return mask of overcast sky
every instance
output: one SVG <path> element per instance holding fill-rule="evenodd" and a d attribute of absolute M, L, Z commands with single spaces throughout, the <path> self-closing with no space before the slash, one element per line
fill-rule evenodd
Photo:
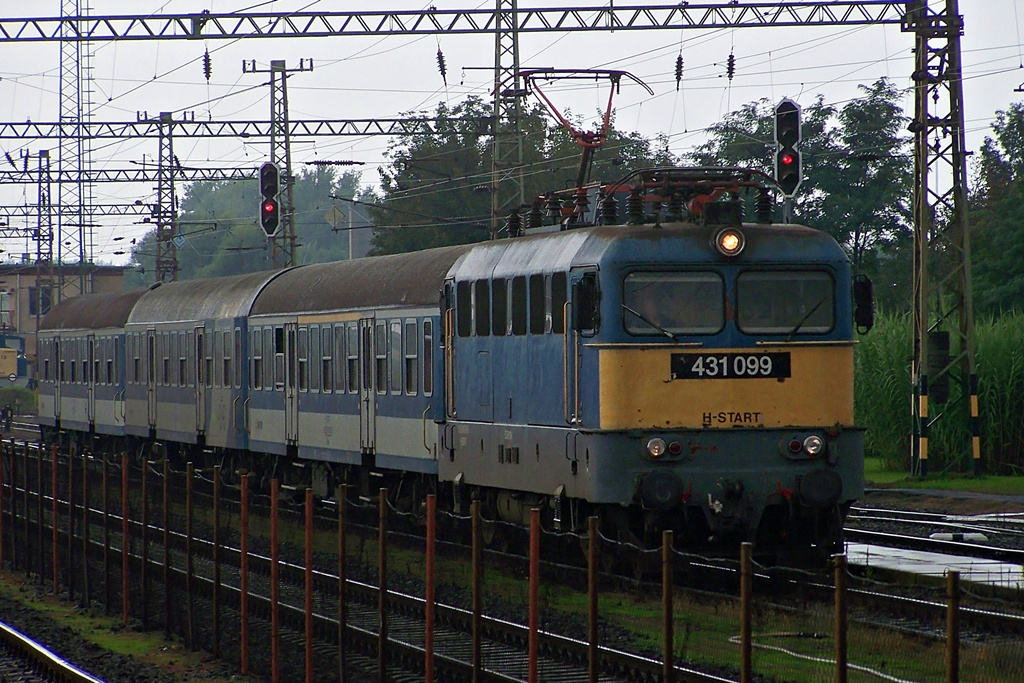
<path fill-rule="evenodd" d="M 242 74 L 242 62 L 254 60 L 264 70 L 272 59 L 285 59 L 289 67 L 312 58 L 315 70 L 288 78 L 290 119 L 392 118 L 409 111 L 432 111 L 440 101 L 455 105 L 471 94 L 488 99 L 493 79 L 494 35 L 446 35 L 414 37 L 363 37 L 93 42 L 93 120 L 134 121 L 141 111 L 153 116 L 164 110 L 205 120 L 267 120 L 271 116 L 266 74 Z M 704 128 L 751 100 L 791 98 L 806 106 L 820 94 L 827 103 L 839 106 L 858 95 L 857 86 L 885 77 L 908 89 L 913 68 L 913 37 L 894 26 L 861 27 L 630 31 L 527 34 L 520 36 L 521 67 L 629 70 L 654 90 L 654 96 L 626 81 L 615 101 L 618 128 L 648 136 L 667 135 L 672 153 L 681 154 L 706 141 Z M 968 148 L 977 151 L 998 111 L 1024 98 L 1016 89 L 1024 84 L 1023 11 L 1013 0 L 959 0 L 965 23 L 963 50 Z M 56 43 L 0 42 L 0 120 L 50 122 L 59 118 L 60 45 Z M 426 4 L 394 0 L 368 3 L 337 0 L 250 2 L 243 0 L 90 0 L 92 16 L 211 12 L 357 11 L 361 9 L 470 9 L 494 6 L 494 0 L 439 0 Z M 382 137 L 293 141 L 293 164 L 325 159 L 363 161 L 363 184 L 374 185 L 388 140 Z M 268 142 L 177 138 L 174 150 L 184 166 L 256 167 L 268 158 Z M 93 153 L 96 168 L 127 169 L 157 156 L 157 140 L 97 141 Z M 126 262 L 127 256 L 113 253 L 150 228 L 127 219 L 106 218 L 94 233 L 94 258 L 102 262 Z M 609 93 L 604 82 L 576 82 L 553 89 L 555 104 L 589 116 L 604 107 Z M 95 203 L 154 202 L 155 187 L 142 183 L 131 185 L 95 185 Z M 54 17 L 60 14 L 60 0 L 25 3 L 26 9 L 7 0 L 2 11 L 8 16 Z M 0 141 L 0 148 L 14 159 L 48 146 L 56 157 L 56 141 Z M 35 204 L 36 187 L 0 186 L 0 205 Z M 0 242 L 0 260 L 35 252 L 35 244 L 22 239 Z M 519 7 L 599 7 L 607 4 L 585 0 L 569 3 L 519 1 Z M 677 91 L 673 69 L 681 50 L 685 64 L 683 86 Z M 209 83 L 203 75 L 202 54 L 211 53 L 213 73 Z M 447 64 L 447 86 L 442 79 L 435 60 L 439 48 Z M 730 82 L 724 75 L 729 53 L 736 57 L 736 74 Z M 904 106 L 909 114 L 914 106 L 908 93 Z"/>

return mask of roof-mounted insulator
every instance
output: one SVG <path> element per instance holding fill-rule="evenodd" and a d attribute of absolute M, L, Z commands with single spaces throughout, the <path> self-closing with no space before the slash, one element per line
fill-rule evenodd
<path fill-rule="evenodd" d="M 670 197 L 668 202 L 667 215 L 666 217 L 668 221 L 678 221 L 683 219 L 684 209 L 682 197 L 679 192 L 674 192 Z"/>
<path fill-rule="evenodd" d="M 675 73 L 676 87 L 677 91 L 679 91 L 681 84 L 684 62 L 681 52 L 676 58 L 675 69 Z"/>
<path fill-rule="evenodd" d="M 586 213 L 587 209 L 589 206 L 589 200 L 587 196 L 587 190 L 583 188 L 577 188 L 573 204 L 574 208 L 573 211 L 575 215 L 580 216 Z"/>
<path fill-rule="evenodd" d="M 541 197 L 536 197 L 533 201 L 528 217 L 528 228 L 539 228 L 543 226 L 543 221 L 544 215 L 542 209 L 543 201 Z"/>
<path fill-rule="evenodd" d="M 735 74 L 736 60 L 734 54 L 730 53 L 727 60 L 727 65 L 726 72 L 729 82 L 733 80 Z"/>
<path fill-rule="evenodd" d="M 618 223 L 617 212 L 617 202 L 613 192 L 609 191 L 603 195 L 600 205 L 601 215 L 601 220 L 604 225 L 614 225 Z"/>
<path fill-rule="evenodd" d="M 553 224 L 559 222 L 561 217 L 561 201 L 557 196 L 550 192 L 546 197 L 545 207 L 546 209 L 546 216 Z"/>
<path fill-rule="evenodd" d="M 757 222 L 769 224 L 773 222 L 774 210 L 774 202 L 770 188 L 763 186 L 759 188 L 757 197 L 755 201 L 755 210 Z"/>
<path fill-rule="evenodd" d="M 644 221 L 644 207 L 643 190 L 639 188 L 634 188 L 631 192 L 627 200 L 627 223 L 634 225 L 641 225 Z"/>
<path fill-rule="evenodd" d="M 522 220 L 518 210 L 513 210 L 507 218 L 506 229 L 508 237 L 512 238 L 521 236 L 522 232 Z"/>
<path fill-rule="evenodd" d="M 446 75 L 447 71 L 446 68 L 446 64 L 444 56 L 440 48 L 437 51 L 436 56 L 438 68 L 443 80 L 446 87 L 447 85 Z"/>

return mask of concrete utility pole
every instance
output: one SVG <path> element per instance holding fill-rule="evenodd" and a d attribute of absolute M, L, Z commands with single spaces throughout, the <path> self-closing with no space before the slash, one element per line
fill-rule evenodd
<path fill-rule="evenodd" d="M 281 179 L 283 187 L 281 206 L 285 229 L 268 239 L 274 268 L 297 265 L 294 205 L 294 177 L 292 171 L 290 145 L 290 128 L 288 118 L 288 107 L 286 86 L 288 74 L 313 70 L 313 60 L 300 59 L 299 66 L 288 69 L 284 60 L 272 60 L 269 69 L 258 69 L 255 60 L 248 63 L 243 62 L 243 73 L 269 73 L 271 77 L 271 119 L 270 142 L 270 162 L 276 164 L 282 170 Z"/>
<path fill-rule="evenodd" d="M 965 435 L 963 455 L 970 454 L 971 470 L 977 474 L 981 471 L 978 391 L 974 351 L 974 320 L 970 265 L 970 245 L 967 200 L 967 155 L 965 137 L 960 39 L 964 21 L 958 10 L 958 0 L 917 0 L 909 3 L 903 29 L 915 34 L 915 113 L 911 127 L 915 138 L 914 255 L 913 289 L 914 355 L 912 370 L 914 410 L 913 472 L 923 477 L 929 472 L 929 432 L 939 419 L 953 423 L 951 432 Z M 950 398 L 957 402 L 934 416 L 930 404 L 944 404 Z M 951 383 L 959 386 L 959 394 L 950 391 Z M 934 12 L 930 5 L 943 7 Z"/>

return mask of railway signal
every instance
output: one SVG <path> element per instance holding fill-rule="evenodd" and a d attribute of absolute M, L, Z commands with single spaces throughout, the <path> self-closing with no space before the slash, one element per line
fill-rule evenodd
<path fill-rule="evenodd" d="M 794 195 L 802 182 L 802 163 L 801 154 L 798 148 L 802 138 L 801 129 L 801 107 L 790 98 L 785 98 L 775 107 L 775 140 L 776 144 L 775 175 L 783 195 L 789 197 Z"/>
<path fill-rule="evenodd" d="M 280 224 L 280 205 L 278 199 L 278 194 L 280 190 L 280 173 L 277 165 L 269 161 L 261 166 L 259 175 L 261 198 L 259 213 L 261 226 L 269 238 L 277 234 Z"/>

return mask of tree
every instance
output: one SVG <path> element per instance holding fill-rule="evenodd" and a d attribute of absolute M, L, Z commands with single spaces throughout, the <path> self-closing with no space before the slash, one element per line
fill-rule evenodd
<path fill-rule="evenodd" d="M 1006 111 L 999 111 L 992 127 L 995 137 L 986 137 L 975 166 L 976 187 L 969 198 L 973 281 L 975 309 L 980 312 L 993 313 L 1022 309 L 1024 298 L 1024 220 L 1024 104 L 1015 103 Z"/>
<path fill-rule="evenodd" d="M 364 199 L 379 205 L 372 211 L 375 221 L 374 254 L 394 253 L 483 240 L 489 237 L 491 202 L 490 192 L 492 147 L 491 128 L 474 124 L 479 120 L 489 120 L 491 107 L 478 98 L 470 98 L 453 108 L 440 103 L 433 113 L 413 112 L 407 116 L 430 116 L 438 121 L 434 133 L 395 139 L 388 149 L 389 164 L 381 169 L 381 193 L 368 195 Z M 523 145 L 523 186 L 527 206 L 535 196 L 574 186 L 582 151 L 569 132 L 550 119 L 540 105 L 525 107 L 520 120 Z M 628 171 L 644 166 L 672 164 L 664 136 L 654 143 L 638 134 L 618 132 L 612 125 L 604 144 L 596 153 L 589 175 L 592 180 L 616 181 Z"/>
<path fill-rule="evenodd" d="M 869 86 L 861 86 L 863 97 L 851 101 L 839 109 L 826 105 L 820 95 L 812 105 L 803 108 L 802 135 L 803 182 L 793 201 L 794 220 L 831 233 L 849 254 L 855 272 L 868 274 L 876 282 L 876 297 L 882 306 L 894 311 L 907 308 L 906 285 L 910 281 L 912 252 L 911 205 L 912 158 L 908 150 L 909 139 L 901 133 L 906 122 L 898 103 L 900 92 L 884 78 Z M 686 157 L 696 165 L 734 165 L 774 173 L 774 104 L 763 99 L 747 104 L 708 128 L 709 140 Z"/>
<path fill-rule="evenodd" d="M 179 279 L 222 276 L 271 269 L 273 265 L 265 234 L 257 224 L 258 190 L 254 181 L 193 182 L 185 187 L 177 220 L 177 228 L 187 241 L 178 249 Z M 359 174 L 349 172 L 339 176 L 332 166 L 316 166 L 310 169 L 300 169 L 293 189 L 299 262 L 315 262 L 342 259 L 348 256 L 347 240 L 333 230 L 327 212 L 333 204 L 330 196 L 354 197 L 359 184 Z M 132 263 L 136 268 L 128 274 L 127 285 L 137 287 L 146 286 L 153 281 L 156 249 L 156 230 L 148 233 L 133 246 Z"/>

